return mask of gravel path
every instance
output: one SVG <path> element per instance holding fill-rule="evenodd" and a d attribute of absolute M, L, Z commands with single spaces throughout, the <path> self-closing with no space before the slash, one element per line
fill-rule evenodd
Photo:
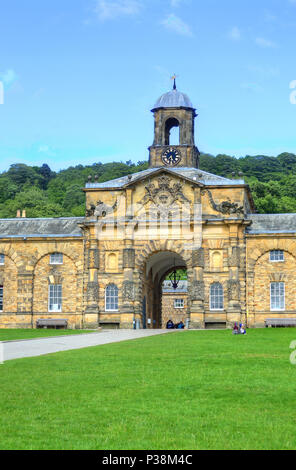
<path fill-rule="evenodd" d="M 96 333 L 66 336 L 50 337 L 48 338 L 2 342 L 1 346 L 4 348 L 4 361 L 21 358 L 38 356 L 61 351 L 80 349 L 92 346 L 96 346 L 111 343 L 135 339 L 168 333 L 177 330 L 106 330 Z"/>

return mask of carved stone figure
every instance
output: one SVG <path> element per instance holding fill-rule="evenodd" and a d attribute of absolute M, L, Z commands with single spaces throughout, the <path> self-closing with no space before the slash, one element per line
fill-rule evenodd
<path fill-rule="evenodd" d="M 94 216 L 98 218 L 103 218 L 107 215 L 112 213 L 116 210 L 117 206 L 117 200 L 113 206 L 110 206 L 106 204 L 101 201 L 98 201 L 96 206 L 92 204 L 89 209 L 86 210 L 86 217 L 90 217 Z"/>
<path fill-rule="evenodd" d="M 126 300 L 133 301 L 135 298 L 135 290 L 134 283 L 130 281 L 124 281 L 123 284 L 123 299 Z"/>
<path fill-rule="evenodd" d="M 243 215 L 244 214 L 244 210 L 243 206 L 240 206 L 236 203 L 232 203 L 229 199 L 218 204 L 214 201 L 211 191 L 207 189 L 203 189 L 205 190 L 202 190 L 202 195 L 203 194 L 207 193 L 209 198 L 210 203 L 212 208 L 216 211 L 226 215 L 235 214 L 239 214 Z"/>
<path fill-rule="evenodd" d="M 204 282 L 202 281 L 193 281 L 191 288 L 191 300 L 194 301 L 204 301 L 205 295 L 204 290 Z"/>
<path fill-rule="evenodd" d="M 204 268 L 204 249 L 202 248 L 197 249 L 199 250 L 194 250 L 192 253 L 192 259 L 193 267 L 200 267 Z"/>
<path fill-rule="evenodd" d="M 234 300 L 239 300 L 240 294 L 240 286 L 239 281 L 233 280 L 229 280 L 228 283 L 228 295 L 229 301 Z"/>

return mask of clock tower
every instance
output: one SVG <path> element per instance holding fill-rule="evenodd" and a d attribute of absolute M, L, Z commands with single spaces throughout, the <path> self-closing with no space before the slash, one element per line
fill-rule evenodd
<path fill-rule="evenodd" d="M 177 167 L 190 167 L 199 168 L 199 152 L 194 141 L 194 122 L 197 115 L 196 111 L 187 95 L 178 91 L 176 87 L 175 77 L 173 90 L 161 96 L 157 101 L 152 111 L 154 114 L 154 140 L 153 144 L 149 149 L 149 166 L 152 168 L 166 167 L 170 168 Z M 172 145 L 170 140 L 172 128 L 178 128 L 179 132 L 179 143 Z"/>

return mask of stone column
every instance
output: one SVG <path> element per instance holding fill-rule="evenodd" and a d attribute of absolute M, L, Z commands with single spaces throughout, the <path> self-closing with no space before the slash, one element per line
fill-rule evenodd
<path fill-rule="evenodd" d="M 240 262 L 240 246 L 231 246 L 229 249 L 228 263 L 229 271 L 229 278 L 227 286 L 228 296 L 227 324 L 228 327 L 233 327 L 235 322 L 240 322 L 241 318 L 240 290 L 239 272 Z"/>
<path fill-rule="evenodd" d="M 35 327 L 33 315 L 33 271 L 23 267 L 18 270 L 17 285 L 17 315 L 21 317 L 17 322 L 19 324 L 23 327 L 31 328 Z"/>
<path fill-rule="evenodd" d="M 86 255 L 86 262 L 88 274 L 87 284 L 86 299 L 86 308 L 84 318 L 84 328 L 97 328 L 99 324 L 98 320 L 99 310 L 98 301 L 99 303 L 98 269 L 99 271 L 99 256 L 98 241 L 95 239 L 90 239 L 88 242 L 89 244 Z"/>
<path fill-rule="evenodd" d="M 205 328 L 205 312 L 204 307 L 205 293 L 204 276 L 203 278 L 204 268 L 204 251 L 203 247 L 198 249 L 192 252 L 193 279 L 189 286 L 189 300 L 191 305 L 190 308 L 190 328 L 195 329 Z"/>
<path fill-rule="evenodd" d="M 121 320 L 120 327 L 123 328 L 133 328 L 133 323 L 135 315 L 134 304 L 136 293 L 136 287 L 134 281 L 135 255 L 135 251 L 132 245 L 132 240 L 125 241 L 125 247 L 123 251 L 123 275 L 122 298 Z M 141 319 L 138 314 L 136 319 L 140 320 Z"/>

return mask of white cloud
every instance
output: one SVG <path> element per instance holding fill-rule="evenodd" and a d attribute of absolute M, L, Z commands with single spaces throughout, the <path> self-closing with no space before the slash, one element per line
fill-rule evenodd
<path fill-rule="evenodd" d="M 17 75 L 13 69 L 7 69 L 5 72 L 1 73 L 0 74 L 0 79 L 5 87 L 10 87 L 17 79 L 18 78 Z"/>
<path fill-rule="evenodd" d="M 97 0 L 96 6 L 95 8 L 95 12 L 100 20 L 104 21 L 105 20 L 112 20 L 118 17 L 125 16 L 133 16 L 137 15 L 140 11 L 142 7 L 142 2 L 138 0 Z"/>
<path fill-rule="evenodd" d="M 175 15 L 171 14 L 167 16 L 167 18 L 162 21 L 161 24 L 165 26 L 165 28 L 180 35 L 189 36 L 193 36 L 193 34 L 189 25 L 187 24 L 181 19 Z"/>
<path fill-rule="evenodd" d="M 256 44 L 261 47 L 266 48 L 274 48 L 278 46 L 274 43 L 274 42 L 261 37 L 257 37 L 255 40 Z"/>
<path fill-rule="evenodd" d="M 229 34 L 229 37 L 233 40 L 237 41 L 241 39 L 241 32 L 238 27 L 233 27 Z"/>

